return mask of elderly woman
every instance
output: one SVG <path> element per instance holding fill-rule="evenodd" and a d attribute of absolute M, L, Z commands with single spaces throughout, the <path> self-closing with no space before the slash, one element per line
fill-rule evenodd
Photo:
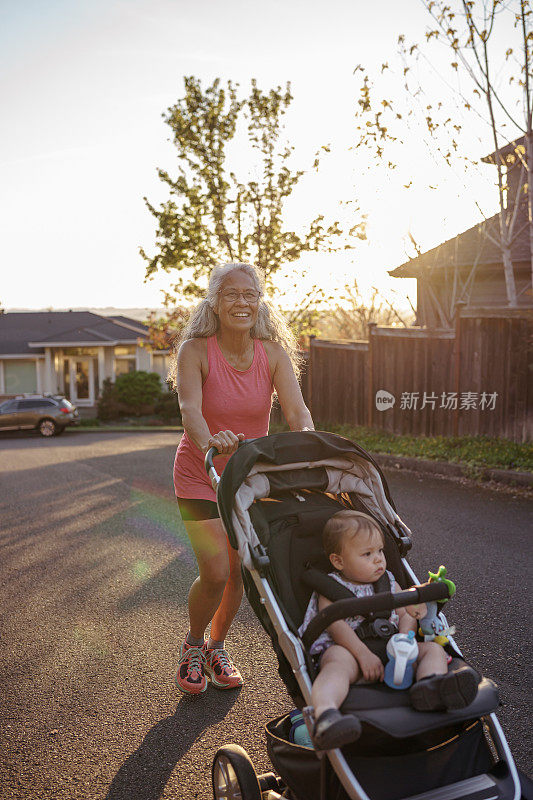
<path fill-rule="evenodd" d="M 204 470 L 204 454 L 213 445 L 225 459 L 217 459 L 217 471 L 221 471 L 241 440 L 267 435 L 273 391 L 277 393 L 283 412 L 291 430 L 311 430 L 315 427 L 304 403 L 297 378 L 298 370 L 294 338 L 286 324 L 265 299 L 261 272 L 250 264 L 230 263 L 213 268 L 206 297 L 195 309 L 181 337 L 171 375 L 178 393 L 185 432 L 177 450 L 174 467 L 174 486 L 180 512 L 198 563 L 199 575 L 190 588 L 188 599 L 190 628 L 180 648 L 176 684 L 184 693 L 199 694 L 206 690 L 208 677 L 217 689 L 236 688 L 244 682 L 223 643 L 241 602 L 243 589 L 238 556 L 229 544 L 217 510 L 216 497 Z M 205 630 L 211 621 L 210 638 L 205 640 Z"/>

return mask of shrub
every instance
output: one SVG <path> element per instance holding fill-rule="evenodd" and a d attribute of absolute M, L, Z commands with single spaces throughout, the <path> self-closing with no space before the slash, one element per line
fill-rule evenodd
<path fill-rule="evenodd" d="M 164 392 L 157 401 L 154 407 L 154 413 L 167 422 L 181 423 L 181 414 L 179 408 L 177 396 L 174 392 Z"/>
<path fill-rule="evenodd" d="M 118 400 L 115 385 L 110 378 L 106 378 L 103 383 L 102 391 L 97 402 L 97 411 L 99 420 L 115 420 L 119 418 L 122 412 L 121 405 Z"/>
<path fill-rule="evenodd" d="M 159 377 L 156 373 L 148 373 L 139 371 L 125 374 L 118 377 L 115 384 L 108 378 L 104 380 L 102 392 L 97 402 L 98 414 L 98 419 L 104 421 L 111 421 L 128 416 L 157 415 L 160 421 L 154 420 L 148 424 L 181 424 L 181 416 L 176 393 L 168 391 L 162 392 Z"/>
<path fill-rule="evenodd" d="M 158 400 L 161 394 L 161 385 L 158 373 L 150 373 L 142 371 L 133 371 L 119 376 L 116 380 L 115 387 L 117 400 L 127 406 L 131 413 L 139 414 L 146 411 L 146 407 L 151 406 Z"/>

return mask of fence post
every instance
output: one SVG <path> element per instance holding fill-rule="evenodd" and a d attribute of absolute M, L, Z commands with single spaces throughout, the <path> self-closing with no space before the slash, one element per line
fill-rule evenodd
<path fill-rule="evenodd" d="M 313 419 L 313 347 L 314 341 L 316 337 L 313 333 L 309 337 L 309 348 L 308 371 L 307 389 L 308 391 L 308 401 L 307 405 L 311 416 Z"/>
<path fill-rule="evenodd" d="M 456 392 L 457 406 L 454 411 L 453 426 L 453 436 L 458 437 L 459 417 L 459 409 L 460 405 L 459 400 L 460 389 L 461 355 L 461 311 L 466 305 L 466 301 L 457 301 L 455 308 L 455 330 L 454 353 L 454 391 Z"/>
<path fill-rule="evenodd" d="M 368 325 L 368 365 L 367 382 L 368 386 L 367 393 L 367 423 L 368 427 L 372 427 L 373 423 L 373 407 L 374 403 L 373 390 L 374 368 L 373 357 L 373 340 L 374 330 L 378 324 L 374 322 L 370 322 Z"/>

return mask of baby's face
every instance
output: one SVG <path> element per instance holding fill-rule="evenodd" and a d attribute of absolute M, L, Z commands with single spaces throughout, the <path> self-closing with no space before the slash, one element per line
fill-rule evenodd
<path fill-rule="evenodd" d="M 344 577 L 351 581 L 361 583 L 374 583 L 385 572 L 386 562 L 383 547 L 383 539 L 380 531 L 376 529 L 369 534 L 365 532 L 357 534 L 347 532 L 344 537 L 340 554 L 332 554 L 330 558 L 333 566 L 341 572 Z"/>

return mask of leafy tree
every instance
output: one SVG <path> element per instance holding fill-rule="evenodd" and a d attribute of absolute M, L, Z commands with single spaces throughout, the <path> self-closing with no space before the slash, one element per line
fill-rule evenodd
<path fill-rule="evenodd" d="M 402 66 L 402 77 L 405 93 L 402 101 L 376 97 L 375 88 L 360 64 L 356 69 L 363 72 L 358 109 L 358 146 L 369 147 L 378 160 L 394 169 L 397 165 L 390 155 L 389 145 L 400 142 L 406 130 L 412 130 L 416 120 L 422 120 L 428 146 L 450 167 L 460 160 L 471 167 L 478 164 L 466 156 L 460 142 L 464 126 L 460 117 L 461 111 L 475 116 L 476 123 L 490 133 L 495 157 L 499 197 L 498 231 L 489 225 L 478 200 L 476 204 L 484 219 L 481 226 L 484 235 L 501 249 L 509 306 L 516 306 L 516 289 L 511 253 L 512 244 L 521 231 L 517 225 L 519 204 L 524 197 L 527 201 L 531 259 L 533 272 L 533 145 L 532 122 L 533 105 L 531 75 L 533 36 L 530 0 L 511 0 L 505 4 L 500 0 L 422 0 L 432 22 L 423 42 L 408 42 L 402 33 L 398 40 Z M 418 65 L 427 74 L 433 70 L 432 48 L 443 45 L 448 48 L 450 74 L 441 76 L 450 101 L 433 100 L 424 87 L 424 79 L 412 78 Z M 516 197 L 509 197 L 508 170 L 517 166 L 521 168 Z M 525 147 L 516 141 L 525 136 Z M 389 69 L 388 63 L 382 65 L 382 71 Z"/>
<path fill-rule="evenodd" d="M 145 198 L 147 206 L 157 222 L 156 253 L 150 256 L 141 248 L 140 253 L 146 261 L 146 276 L 149 280 L 159 269 L 177 276 L 166 297 L 168 306 L 174 297 L 196 297 L 204 292 L 205 279 L 214 265 L 224 261 L 252 261 L 263 270 L 268 290 L 275 291 L 275 275 L 281 266 L 293 263 L 309 252 L 353 248 L 354 237 L 364 238 L 364 220 L 360 219 L 347 232 L 343 231 L 338 221 L 327 224 L 323 214 L 318 214 L 303 233 L 287 230 L 284 221 L 285 204 L 305 172 L 292 169 L 293 146 L 282 142 L 283 119 L 292 100 L 290 84 L 264 92 L 252 81 L 249 96 L 240 98 L 237 86 L 229 80 L 225 85 L 218 79 L 204 89 L 199 79 L 192 76 L 184 79 L 185 95 L 163 115 L 172 132 L 172 140 L 176 148 L 177 166 L 174 176 L 160 168 L 159 177 L 169 190 L 169 198 L 157 208 Z M 243 168 L 239 174 L 232 169 L 228 152 L 231 147 L 238 147 L 241 156 L 248 159 L 250 169 Z M 313 167 L 318 167 L 320 157 L 317 153 Z"/>

